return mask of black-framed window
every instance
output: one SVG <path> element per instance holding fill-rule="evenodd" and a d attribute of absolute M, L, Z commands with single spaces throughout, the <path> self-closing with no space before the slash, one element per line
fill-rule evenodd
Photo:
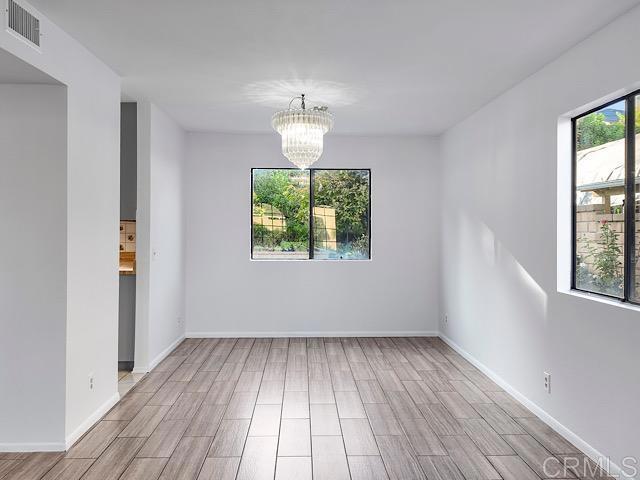
<path fill-rule="evenodd" d="M 573 153 L 572 185 L 573 189 L 572 220 L 572 288 L 578 290 L 602 295 L 640 304 L 640 251 L 638 206 L 640 198 L 640 90 L 598 107 L 572 119 Z"/>
<path fill-rule="evenodd" d="M 305 170 L 276 168 L 272 169 L 254 168 L 251 172 L 252 195 L 251 246 L 251 259 L 304 260 L 370 260 L 371 244 L 370 234 L 371 204 L 371 173 L 369 169 L 311 169 Z"/>

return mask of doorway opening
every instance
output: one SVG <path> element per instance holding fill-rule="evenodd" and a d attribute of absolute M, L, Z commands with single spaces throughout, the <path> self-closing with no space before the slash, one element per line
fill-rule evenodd
<path fill-rule="evenodd" d="M 133 102 L 121 103 L 120 181 L 120 220 L 119 261 L 119 323 L 118 346 L 118 388 L 121 396 L 131 389 L 143 374 L 133 373 L 135 352 L 136 316 L 136 246 L 137 242 L 136 227 L 137 193 L 137 104 Z"/>

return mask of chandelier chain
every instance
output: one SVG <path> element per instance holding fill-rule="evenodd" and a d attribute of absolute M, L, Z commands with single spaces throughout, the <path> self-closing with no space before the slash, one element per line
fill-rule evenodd
<path fill-rule="evenodd" d="M 289 103 L 289 107 L 287 108 L 291 109 L 291 104 L 296 100 L 301 100 L 301 107 L 304 111 L 306 109 L 305 96 L 304 92 L 301 96 L 297 96 L 292 98 Z"/>

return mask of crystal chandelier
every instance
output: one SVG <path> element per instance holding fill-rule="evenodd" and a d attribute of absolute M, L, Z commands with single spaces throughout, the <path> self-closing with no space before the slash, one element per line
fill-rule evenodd
<path fill-rule="evenodd" d="M 282 152 L 285 157 L 300 169 L 307 169 L 323 154 L 323 136 L 333 128 L 333 117 L 327 110 L 327 106 L 316 106 L 306 110 L 305 95 L 303 94 L 291 100 L 288 109 L 275 113 L 272 118 L 272 126 L 282 136 Z M 301 109 L 292 109 L 291 104 L 296 100 L 301 100 Z"/>

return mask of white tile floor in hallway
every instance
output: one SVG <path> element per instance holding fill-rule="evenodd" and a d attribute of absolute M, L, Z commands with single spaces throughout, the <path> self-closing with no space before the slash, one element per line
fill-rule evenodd
<path fill-rule="evenodd" d="M 118 389 L 121 399 L 129 390 L 135 386 L 137 382 L 143 378 L 145 374 L 135 373 L 128 371 L 118 371 Z"/>

